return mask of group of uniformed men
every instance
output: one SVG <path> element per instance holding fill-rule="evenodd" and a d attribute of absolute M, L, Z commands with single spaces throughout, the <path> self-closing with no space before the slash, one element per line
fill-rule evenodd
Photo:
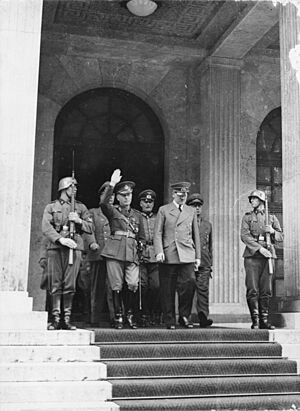
<path fill-rule="evenodd" d="M 186 182 L 171 184 L 173 199 L 171 203 L 161 206 L 156 215 L 153 211 L 157 194 L 151 189 L 143 190 L 138 196 L 141 211 L 131 208 L 133 192 L 135 185 L 134 181 L 122 181 L 121 171 L 117 168 L 112 174 L 110 181 L 104 183 L 99 190 L 99 207 L 89 210 L 80 201 L 75 201 L 75 209 L 71 212 L 71 199 L 76 193 L 77 181 L 68 176 L 59 181 L 58 199 L 47 205 L 43 213 L 42 229 L 47 247 L 47 285 L 52 301 L 52 322 L 48 325 L 49 330 L 65 329 L 72 330 L 77 329 L 70 321 L 73 297 L 76 290 L 76 280 L 80 267 L 82 251 L 86 249 L 91 285 L 91 322 L 96 324 L 99 313 L 103 308 L 105 294 L 113 326 L 120 330 L 126 325 L 133 329 L 138 326 L 158 325 L 163 321 L 168 329 L 176 329 L 175 304 L 175 295 L 178 294 L 178 323 L 184 328 L 192 328 L 191 315 L 193 299 L 196 291 L 196 305 L 200 327 L 210 327 L 213 322 L 209 317 L 209 282 L 212 272 L 212 225 L 202 218 L 203 197 L 198 193 L 189 194 L 190 183 Z M 252 328 L 273 328 L 268 321 L 269 299 L 271 295 L 271 279 L 266 270 L 268 258 L 276 256 L 269 251 L 262 240 L 266 232 L 270 233 L 273 242 L 282 240 L 281 228 L 275 216 L 271 216 L 268 226 L 264 221 L 264 193 L 257 190 L 250 194 L 249 199 L 254 211 L 245 215 L 242 222 L 241 239 L 246 244 L 245 257 L 247 300 L 252 320 Z M 75 226 L 75 236 L 70 239 L 70 222 Z M 74 251 L 72 265 L 69 258 L 70 250 Z"/>

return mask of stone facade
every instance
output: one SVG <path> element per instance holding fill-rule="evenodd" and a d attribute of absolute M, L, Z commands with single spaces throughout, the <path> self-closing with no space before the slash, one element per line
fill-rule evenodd
<path fill-rule="evenodd" d="M 65 36 L 56 36 L 51 42 L 48 34 L 42 38 L 36 138 L 31 241 L 30 250 L 29 291 L 34 297 L 34 309 L 44 310 L 45 294 L 39 289 L 40 271 L 38 263 L 41 240 L 41 218 L 44 207 L 51 199 L 54 125 L 58 114 L 63 106 L 72 98 L 84 91 L 100 87 L 116 87 L 130 92 L 142 98 L 152 109 L 160 120 L 165 138 L 165 201 L 169 200 L 169 181 L 187 180 L 192 182 L 192 191 L 198 191 L 201 182 L 201 190 L 207 199 L 205 206 L 206 216 L 212 216 L 214 205 L 209 203 L 209 182 L 206 176 L 206 163 L 205 151 L 211 149 L 206 145 L 204 137 L 205 121 L 201 114 L 206 103 L 203 97 L 203 79 L 201 84 L 201 72 L 196 61 L 186 61 L 173 59 L 156 61 L 139 58 L 119 58 L 107 59 L 96 47 L 86 46 L 82 36 L 76 41 Z M 229 172 L 237 168 L 239 175 L 237 181 L 238 199 L 229 196 L 233 203 L 239 202 L 234 214 L 243 214 L 248 207 L 247 198 L 248 193 L 255 185 L 256 156 L 255 145 L 258 128 L 266 115 L 274 108 L 280 106 L 280 81 L 279 60 L 248 57 L 240 69 L 240 84 L 238 89 L 240 94 L 239 134 L 237 143 L 238 157 L 233 157 L 232 161 L 239 158 L 239 168 L 236 164 Z M 216 303 L 237 302 L 246 313 L 243 285 L 243 269 L 238 268 L 239 273 L 238 292 L 236 296 L 214 296 Z M 243 247 L 239 240 L 238 221 L 234 230 L 234 253 L 240 257 L 239 267 L 242 261 L 241 256 Z M 222 281 L 230 282 L 230 278 L 224 277 Z M 212 281 L 212 289 L 216 286 Z"/>

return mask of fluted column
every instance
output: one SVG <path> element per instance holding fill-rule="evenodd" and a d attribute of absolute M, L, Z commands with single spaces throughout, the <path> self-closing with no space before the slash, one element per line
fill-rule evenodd
<path fill-rule="evenodd" d="M 284 241 L 284 278 L 285 296 L 284 311 L 300 311 L 300 215 L 299 211 L 300 197 L 300 89 L 300 85 L 297 81 L 296 76 L 296 71 L 292 68 L 289 56 L 290 51 L 298 43 L 300 43 L 300 18 L 297 14 L 297 10 L 295 6 L 291 4 L 280 7 L 280 37 L 281 59 L 282 135 L 283 191 L 283 223 L 285 236 Z"/>
<path fill-rule="evenodd" d="M 0 192 L 0 216 L 1 220 L 0 251 L 0 294 L 7 296 L 7 292 L 14 291 L 26 291 L 28 273 L 33 177 L 35 133 L 39 63 L 42 9 L 42 0 L 0 0 L 0 163 L 0 173 L 1 177 Z"/>
<path fill-rule="evenodd" d="M 241 270 L 240 243 L 239 232 L 240 228 L 239 195 L 240 166 L 239 162 L 240 132 L 240 64 L 234 60 L 212 58 L 208 63 L 206 70 L 202 77 L 201 85 L 202 97 L 202 118 L 203 130 L 201 140 L 201 188 L 208 201 L 209 208 L 207 212 L 212 223 L 214 244 L 213 251 L 214 256 L 213 273 L 213 278 L 211 286 L 211 301 L 215 313 L 237 313 L 237 307 L 243 305 L 244 295 L 243 287 L 244 281 Z"/>

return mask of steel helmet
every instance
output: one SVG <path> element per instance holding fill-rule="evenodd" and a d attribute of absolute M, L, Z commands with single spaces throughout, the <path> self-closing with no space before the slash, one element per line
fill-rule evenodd
<path fill-rule="evenodd" d="M 74 181 L 74 184 L 77 185 L 77 183 L 76 179 L 72 180 L 74 179 L 71 177 L 64 177 L 66 178 L 62 178 L 59 182 L 58 191 L 60 191 L 64 189 L 66 189 L 72 185 L 73 181 Z"/>
<path fill-rule="evenodd" d="M 260 199 L 260 200 L 264 202 L 266 201 L 266 197 L 265 192 L 264 192 L 260 190 L 253 190 L 248 197 L 250 203 L 252 197 L 256 197 Z"/>

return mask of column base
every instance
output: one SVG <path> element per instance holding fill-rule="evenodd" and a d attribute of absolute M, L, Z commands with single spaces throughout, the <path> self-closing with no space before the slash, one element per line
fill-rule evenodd
<path fill-rule="evenodd" d="M 270 318 L 272 323 L 277 327 L 293 329 L 300 329 L 300 298 L 290 297 L 286 297 L 280 301 L 278 305 L 278 312 L 270 314 Z"/>
<path fill-rule="evenodd" d="M 28 293 L 21 291 L 0 291 L 0 330 L 9 330 L 13 331 L 24 330 L 46 330 L 47 326 L 47 312 L 36 312 L 32 311 L 32 298 L 28 297 Z"/>

